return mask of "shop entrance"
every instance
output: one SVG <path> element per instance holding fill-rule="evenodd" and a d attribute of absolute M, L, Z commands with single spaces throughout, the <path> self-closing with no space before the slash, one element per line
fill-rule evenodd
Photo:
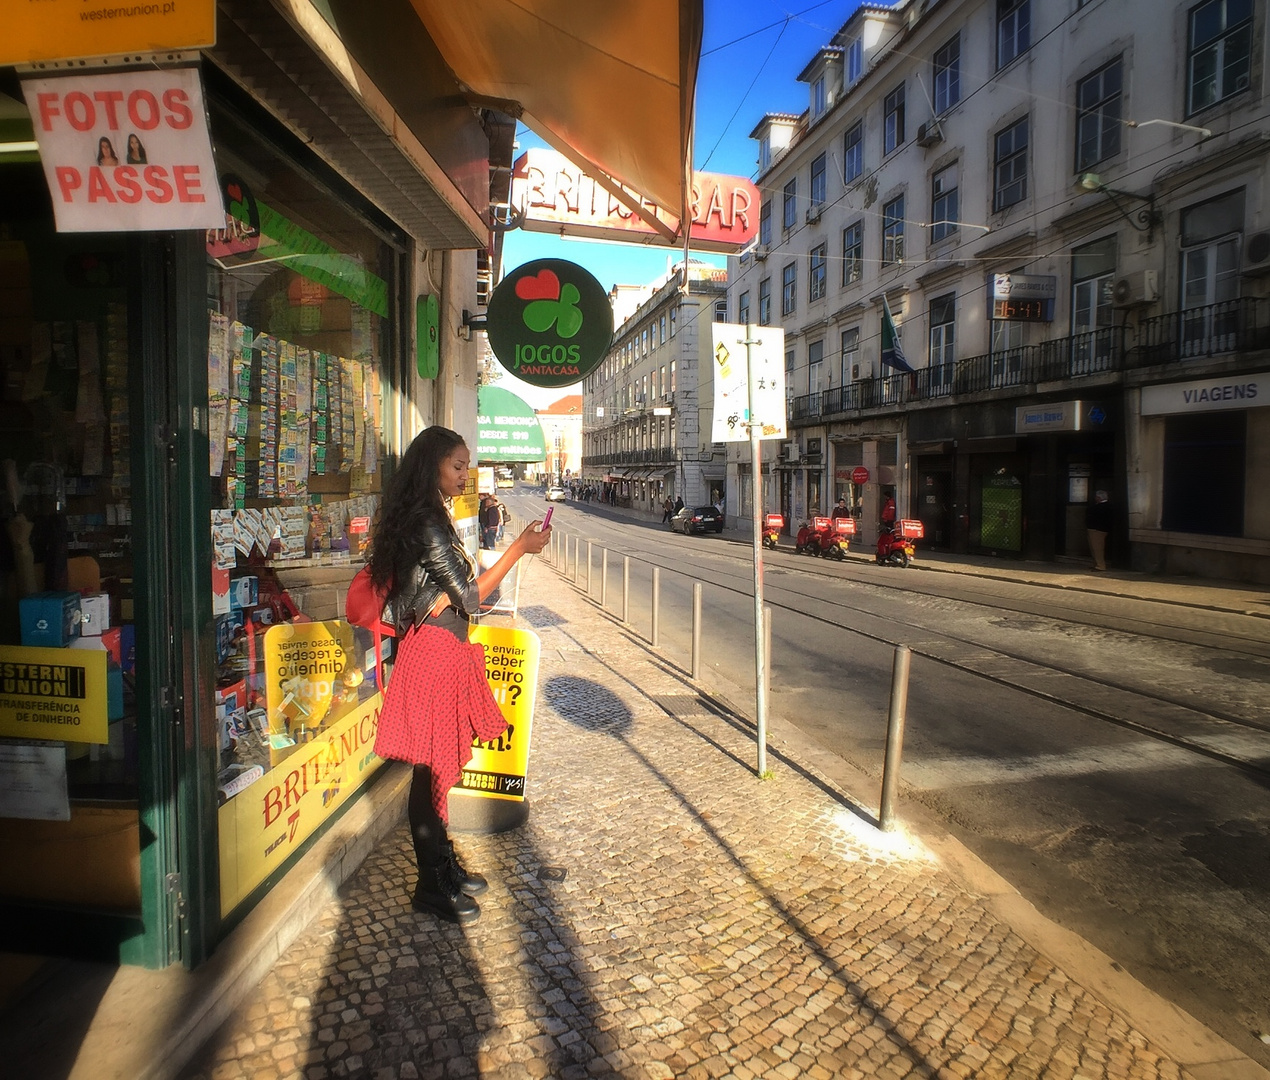
<path fill-rule="evenodd" d="M 197 291 L 199 283 L 171 272 L 178 252 L 166 236 L 55 233 L 43 175 L 37 163 L 16 163 L 0 167 L 5 217 L 0 223 L 0 282 L 5 305 L 0 356 L 4 371 L 0 424 L 0 457 L 6 482 L 0 534 L 0 653 L 10 665 L 41 664 L 75 677 L 32 689 L 24 708 L 0 707 L 0 948 L 161 967 L 183 957 L 184 858 L 176 796 L 183 773 L 184 688 L 177 679 L 179 649 L 197 650 L 180 603 L 178 494 L 190 482 L 178 425 L 182 392 L 170 358 L 181 346 L 171 317 L 182 282 Z M 58 728 L 30 721 L 35 715 L 57 718 Z"/>
<path fill-rule="evenodd" d="M 951 515 L 952 473 L 951 462 L 936 462 L 919 459 L 917 470 L 917 489 L 914 509 L 915 515 L 923 523 L 925 539 L 931 548 L 948 551 L 951 546 Z"/>

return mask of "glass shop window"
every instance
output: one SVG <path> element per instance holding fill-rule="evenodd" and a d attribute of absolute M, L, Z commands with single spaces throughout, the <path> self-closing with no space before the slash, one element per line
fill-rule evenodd
<path fill-rule="evenodd" d="M 227 229 L 208 235 L 208 355 L 213 605 L 216 627 L 222 911 L 227 912 L 249 895 L 380 763 L 371 753 L 379 676 L 371 633 L 341 620 L 344 592 L 367 547 L 382 485 L 386 418 L 391 417 L 391 248 L 359 215 L 322 191 L 241 128 L 214 117 L 218 161 L 228 196 Z"/>
<path fill-rule="evenodd" d="M 139 911 L 138 720 L 134 684 L 136 670 L 131 450 L 133 427 L 129 409 L 129 311 L 127 301 L 127 239 L 116 235 L 56 234 L 40 166 L 33 162 L 0 165 L 4 209 L 0 215 L 0 558 L 0 896 L 10 900 L 83 905 L 114 912 Z"/>

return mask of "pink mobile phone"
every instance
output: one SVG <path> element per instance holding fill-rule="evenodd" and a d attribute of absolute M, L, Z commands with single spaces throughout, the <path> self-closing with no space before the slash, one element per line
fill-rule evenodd
<path fill-rule="evenodd" d="M 550 526 L 551 519 L 554 511 L 554 507 L 548 507 L 546 511 L 540 528 L 544 530 Z"/>

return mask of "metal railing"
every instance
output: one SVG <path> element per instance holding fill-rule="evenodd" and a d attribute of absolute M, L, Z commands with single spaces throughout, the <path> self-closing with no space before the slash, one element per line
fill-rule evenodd
<path fill-rule="evenodd" d="M 1138 325 L 1136 346 L 1131 352 L 1130 366 L 1148 366 L 1235 352 L 1243 352 L 1270 347 L 1270 299 L 1245 297 L 1144 319 Z"/>
<path fill-rule="evenodd" d="M 1136 367 L 1180 362 L 1201 357 L 1270 348 L 1270 299 L 1248 297 L 1143 319 L 1134 330 L 1120 324 L 986 355 L 972 357 L 907 373 L 878 376 L 789 400 L 788 418 L 791 423 L 809 423 L 824 418 L 958 395 L 976 394 L 1013 387 L 1033 387 L 1039 383 L 1088 378 Z"/>
<path fill-rule="evenodd" d="M 618 451 L 600 454 L 584 455 L 582 461 L 584 467 L 595 467 L 607 465 L 659 464 L 674 465 L 678 460 L 675 448 L 654 448 L 650 449 L 627 451 Z"/>

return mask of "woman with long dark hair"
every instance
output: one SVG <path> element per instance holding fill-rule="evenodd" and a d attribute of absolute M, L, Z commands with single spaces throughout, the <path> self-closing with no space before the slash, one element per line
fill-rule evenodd
<path fill-rule="evenodd" d="M 511 544 L 492 567 L 479 574 L 460 541 L 449 510 L 449 501 L 465 492 L 471 455 L 460 434 L 436 425 L 418 435 L 407 450 L 384 495 L 369 557 L 372 582 L 388 598 L 383 617 L 399 630 L 397 659 L 380 714 L 375 750 L 382 757 L 407 761 L 415 767 L 407 809 L 419 873 L 412 906 L 464 925 L 477 921 L 480 909 L 473 898 L 488 887 L 485 879 L 460 865 L 448 836 L 447 794 L 470 759 L 473 739 L 495 739 L 507 726 L 486 682 L 483 647 L 467 641 L 468 621 L 522 555 L 541 552 L 551 533 L 532 522 Z"/>

